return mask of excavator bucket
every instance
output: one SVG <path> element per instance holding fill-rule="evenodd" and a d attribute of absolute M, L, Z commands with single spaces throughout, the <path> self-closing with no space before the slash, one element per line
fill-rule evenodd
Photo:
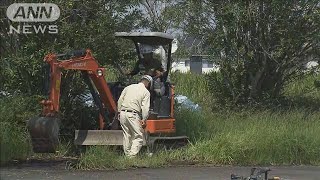
<path fill-rule="evenodd" d="M 59 120 L 58 118 L 50 117 L 35 117 L 31 119 L 30 119 L 28 123 L 28 128 L 31 138 L 32 142 L 33 150 L 36 153 L 55 153 L 57 147 L 59 143 L 59 136 L 58 138 L 59 132 Z"/>

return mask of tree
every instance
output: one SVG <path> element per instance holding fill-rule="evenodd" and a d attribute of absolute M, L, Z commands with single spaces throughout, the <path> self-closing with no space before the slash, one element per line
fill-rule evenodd
<path fill-rule="evenodd" d="M 163 0 L 139 0 L 139 9 L 143 17 L 143 18 L 140 19 L 140 27 L 144 28 L 151 31 L 166 32 L 174 31 L 178 26 L 182 18 L 179 14 L 178 8 L 180 3 L 182 2 L 181 0 L 177 1 Z"/>
<path fill-rule="evenodd" d="M 44 81 L 43 58 L 48 53 L 63 53 L 69 51 L 90 48 L 94 54 L 100 65 L 108 68 L 119 62 L 123 63 L 131 60 L 132 55 L 131 53 L 119 48 L 123 46 L 129 47 L 126 43 L 116 43 L 114 35 L 115 31 L 129 31 L 133 28 L 132 24 L 137 24 L 138 11 L 134 8 L 130 8 L 136 3 L 133 1 L 118 1 L 114 0 L 106 1 L 102 0 L 96 1 L 77 1 L 69 0 L 65 1 L 59 0 L 50 1 L 58 5 L 61 13 L 59 19 L 54 22 L 58 27 L 59 31 L 58 34 L 50 34 L 46 33 L 34 34 L 8 34 L 9 24 L 18 25 L 8 20 L 5 15 L 6 8 L 1 9 L 1 28 L 1 74 L 0 78 L 1 84 L 0 91 L 8 92 L 11 94 L 21 94 L 27 96 L 42 94 Z M 70 133 L 73 128 L 83 119 L 92 124 L 98 118 L 92 118 L 92 111 L 87 112 L 93 108 L 84 107 L 84 103 L 77 98 L 85 93 L 86 86 L 82 80 L 80 72 L 69 71 L 63 72 L 61 87 L 61 105 L 60 112 L 62 116 L 63 129 L 61 133 Z M 12 2 L 4 2 L 4 7 L 8 7 Z M 47 23 L 40 23 L 44 25 Z"/>
<path fill-rule="evenodd" d="M 55 3 L 60 7 L 61 14 L 59 19 L 54 22 L 58 27 L 59 31 L 58 34 L 50 34 L 46 33 L 34 34 L 9 34 L 9 24 L 18 25 L 10 21 L 6 18 L 1 19 L 1 64 L 3 71 L 1 71 L 1 89 L 6 91 L 33 94 L 40 94 L 42 89 L 43 76 L 43 72 L 42 68 L 44 55 L 50 52 L 57 53 L 61 53 L 73 50 L 89 48 L 93 51 L 96 58 L 102 66 L 114 64 L 114 61 L 124 62 L 123 57 L 127 57 L 126 52 L 116 49 L 122 46 L 128 46 L 125 44 L 116 44 L 114 34 L 115 31 L 130 31 L 138 16 L 138 11 L 134 9 L 127 10 L 136 3 L 133 1 L 119 2 L 115 0 L 107 1 L 66 1 L 56 0 L 52 2 Z M 1 9 L 2 17 L 6 17 L 5 12 L 6 8 Z M 11 5 L 9 1 L 3 4 L 5 8 Z"/>
<path fill-rule="evenodd" d="M 191 34 L 198 34 L 206 37 L 206 42 L 210 49 L 210 53 L 220 66 L 220 73 L 211 73 L 210 78 L 211 86 L 217 97 L 221 102 L 246 103 L 253 101 L 257 102 L 280 97 L 284 86 L 301 72 L 302 64 L 313 57 L 318 59 L 319 55 L 319 48 L 320 14 L 318 1 L 313 0 L 309 1 L 283 1 L 279 0 L 261 1 L 229 1 L 186 1 L 183 6 L 186 15 L 186 19 L 184 28 Z"/>

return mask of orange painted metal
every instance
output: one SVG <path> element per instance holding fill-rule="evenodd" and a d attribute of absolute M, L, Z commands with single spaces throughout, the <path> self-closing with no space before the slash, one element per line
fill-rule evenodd
<path fill-rule="evenodd" d="M 109 116 L 110 114 L 110 119 L 114 116 L 117 111 L 116 103 L 113 98 L 111 91 L 104 77 L 104 69 L 102 68 L 97 68 L 103 72 L 103 73 L 100 77 L 97 73 L 97 71 L 92 72 L 94 73 L 89 73 L 89 76 L 95 85 L 96 88 L 99 93 L 104 106 L 108 108 Z"/>
<path fill-rule="evenodd" d="M 99 129 L 102 130 L 104 129 L 105 125 L 104 119 L 102 115 L 99 113 Z"/>
<path fill-rule="evenodd" d="M 92 55 L 91 50 L 87 49 L 86 51 L 86 55 L 82 57 L 75 57 L 68 60 L 63 60 L 58 62 L 58 67 L 62 69 L 75 70 L 84 70 L 90 72 L 96 72 L 99 67 L 98 63 Z"/>
<path fill-rule="evenodd" d="M 170 118 L 160 119 L 148 119 L 147 122 L 146 131 L 150 133 L 151 134 L 168 133 L 166 134 L 175 133 L 176 131 L 174 115 L 174 87 L 172 84 L 170 87 L 171 95 L 170 100 L 171 98 L 170 113 Z"/>
<path fill-rule="evenodd" d="M 59 111 L 60 92 L 61 76 L 61 70 L 80 70 L 87 71 L 91 80 L 94 84 L 101 98 L 104 108 L 108 108 L 109 118 L 112 119 L 117 111 L 116 103 L 114 100 L 111 92 L 104 77 L 105 72 L 104 68 L 99 68 L 98 63 L 92 55 L 91 50 L 86 50 L 86 55 L 82 57 L 76 57 L 66 60 L 58 61 L 56 54 L 49 54 L 45 56 L 44 61 L 50 64 L 51 69 L 50 84 L 50 92 L 49 99 L 41 101 L 42 106 L 43 104 L 43 109 L 42 116 L 55 116 Z M 174 108 L 174 87 L 172 84 L 170 87 L 171 95 L 170 118 L 165 119 L 147 120 L 147 124 L 146 129 L 149 133 L 153 134 L 160 133 L 173 133 L 177 130 L 175 129 Z M 99 114 L 99 129 L 103 130 L 105 123 L 101 114 Z"/>
<path fill-rule="evenodd" d="M 61 75 L 61 69 L 57 67 L 59 65 L 55 54 L 48 54 L 44 59 L 45 62 L 49 63 L 51 68 L 50 71 L 51 76 L 50 77 L 50 90 L 49 99 L 47 100 L 43 100 L 40 102 L 43 106 L 42 116 L 54 116 L 59 110 L 60 95 Z"/>
<path fill-rule="evenodd" d="M 101 97 L 103 105 L 108 108 L 108 111 L 111 119 L 117 111 L 116 105 L 111 92 L 104 77 L 104 68 L 99 68 L 98 63 L 92 55 L 91 51 L 88 49 L 85 56 L 81 57 L 76 57 L 66 60 L 58 61 L 56 54 L 49 54 L 45 56 L 44 61 L 50 64 L 50 72 L 51 76 L 50 83 L 50 92 L 49 99 L 41 101 L 42 106 L 43 104 L 43 109 L 42 116 L 52 116 L 56 115 L 59 111 L 60 92 L 61 76 L 61 70 L 80 70 L 87 71 L 91 79 L 95 85 Z M 100 129 L 105 125 L 101 122 L 99 122 Z M 99 70 L 102 74 L 98 74 Z"/>
<path fill-rule="evenodd" d="M 146 131 L 150 133 L 150 134 L 167 133 L 175 133 L 176 130 L 175 125 L 175 119 L 171 118 L 167 118 L 169 119 L 165 119 L 149 120 L 148 118 L 147 122 Z"/>

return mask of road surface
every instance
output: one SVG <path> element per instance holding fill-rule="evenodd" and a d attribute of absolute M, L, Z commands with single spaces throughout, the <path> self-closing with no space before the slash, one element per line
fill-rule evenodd
<path fill-rule="evenodd" d="M 18 165 L 7 167 L 1 167 L 0 174 L 0 179 L 3 180 L 19 179 L 23 180 L 48 179 L 54 179 L 58 180 L 66 179 L 70 180 L 103 179 L 130 179 L 134 180 L 149 179 L 179 179 L 183 180 L 188 179 L 207 179 L 226 180 L 230 179 L 230 175 L 233 173 L 241 175 L 249 175 L 251 167 L 224 167 L 202 166 L 203 167 L 195 166 L 180 166 L 154 169 L 150 168 L 145 168 L 125 170 L 116 170 L 94 171 L 68 170 L 66 168 L 66 162 L 61 163 L 36 163 L 25 165 Z M 270 167 L 272 170 L 269 177 L 278 176 L 287 180 L 320 180 L 320 167 L 308 166 L 294 166 L 286 167 L 282 166 L 280 167 Z"/>

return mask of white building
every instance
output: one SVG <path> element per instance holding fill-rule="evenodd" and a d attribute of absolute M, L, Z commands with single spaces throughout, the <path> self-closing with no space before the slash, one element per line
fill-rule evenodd
<path fill-rule="evenodd" d="M 171 72 L 177 72 L 186 73 L 190 71 L 190 59 L 181 59 L 180 61 L 174 62 L 172 64 Z M 215 72 L 219 71 L 219 69 L 218 65 L 217 65 L 212 62 L 205 59 L 203 59 L 202 62 L 202 73 L 208 73 L 212 71 L 216 71 Z"/>

